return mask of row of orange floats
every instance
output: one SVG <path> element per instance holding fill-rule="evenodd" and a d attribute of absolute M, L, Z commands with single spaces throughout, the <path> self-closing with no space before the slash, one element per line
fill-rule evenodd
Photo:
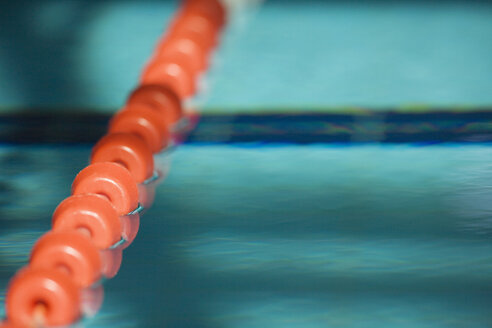
<path fill-rule="evenodd" d="M 89 165 L 76 176 L 72 184 L 71 195 L 59 204 L 52 217 L 52 230 L 44 234 L 35 244 L 31 252 L 28 265 L 17 272 L 8 287 L 5 303 L 7 317 L 0 327 L 45 327 L 70 325 L 85 316 L 94 315 L 102 304 L 102 280 L 115 276 L 120 267 L 123 249 L 129 246 L 137 234 L 143 207 L 147 208 L 153 202 L 153 191 L 157 177 L 153 155 L 167 149 L 177 143 L 183 131 L 183 121 L 189 119 L 182 106 L 183 102 L 195 94 L 199 77 L 208 67 L 211 53 L 218 43 L 221 31 L 226 21 L 226 10 L 219 0 L 187 0 L 182 3 L 167 32 L 157 45 L 154 55 L 143 70 L 139 86 L 129 96 L 124 107 L 110 121 L 108 132 L 93 148 Z"/>

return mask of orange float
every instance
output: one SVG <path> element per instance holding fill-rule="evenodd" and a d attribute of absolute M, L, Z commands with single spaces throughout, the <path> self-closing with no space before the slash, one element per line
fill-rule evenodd
<path fill-rule="evenodd" d="M 130 215 L 122 216 L 121 219 L 123 231 L 122 232 L 122 236 L 125 241 L 121 246 L 122 250 L 126 248 L 132 244 L 138 233 L 140 224 L 140 217 L 139 213 L 135 213 Z"/>
<path fill-rule="evenodd" d="M 87 234 L 91 239 L 95 246 L 101 249 L 106 249 L 118 242 L 121 238 L 122 231 L 121 222 L 117 212 L 108 199 L 100 195 L 94 194 L 82 194 L 68 197 L 60 203 L 54 212 L 52 220 L 52 229 L 55 231 L 81 231 Z"/>
<path fill-rule="evenodd" d="M 37 325 L 58 326 L 70 324 L 79 318 L 80 314 L 80 290 L 74 283 L 69 276 L 57 270 L 51 269 L 41 269 L 27 268 L 20 271 L 14 276 L 9 285 L 6 298 L 6 311 L 8 320 L 10 323 L 24 327 L 29 327 Z"/>
<path fill-rule="evenodd" d="M 142 207 L 143 207 L 143 211 L 144 211 L 149 208 L 152 204 L 154 200 L 155 196 L 155 184 L 154 186 L 152 181 L 150 184 L 140 184 L 138 185 L 139 195 L 139 202 Z M 163 177 L 164 176 L 160 176 L 157 178 L 162 179 Z M 159 174 L 163 174 L 161 171 Z"/>
<path fill-rule="evenodd" d="M 14 325 L 13 323 L 5 321 L 1 321 L 3 322 L 0 322 L 0 328 L 22 328 L 22 327 L 18 325 Z"/>
<path fill-rule="evenodd" d="M 154 57 L 154 61 L 159 61 L 163 58 L 175 56 L 181 56 L 186 65 L 190 70 L 192 75 L 195 79 L 207 67 L 208 57 L 208 49 L 204 47 L 192 37 L 181 35 L 177 35 L 170 34 L 160 45 Z"/>
<path fill-rule="evenodd" d="M 123 247 L 117 247 L 115 248 L 102 251 L 101 254 L 103 261 L 103 266 L 102 273 L 104 277 L 109 279 L 114 277 L 118 272 L 121 266 L 122 261 L 122 257 Z"/>
<path fill-rule="evenodd" d="M 145 104 L 130 104 L 114 116 L 110 123 L 109 128 L 109 133 L 131 133 L 141 137 L 147 144 L 152 152 L 152 153 L 156 153 L 160 151 L 169 144 L 170 139 L 169 128 L 164 121 L 160 114 Z"/>
<path fill-rule="evenodd" d="M 142 74 L 141 79 L 142 84 L 158 84 L 168 86 L 178 95 L 181 100 L 191 97 L 195 93 L 196 87 L 196 82 L 197 74 L 193 70 L 189 62 L 178 53 L 168 53 L 152 60 L 145 68 Z"/>
<path fill-rule="evenodd" d="M 219 29 L 214 21 L 207 15 L 201 12 L 193 11 L 182 11 L 172 23 L 170 31 L 166 36 L 159 44 L 156 51 L 161 51 L 165 40 L 170 36 L 188 38 L 195 41 L 205 52 L 207 54 L 212 50 L 217 43 L 219 33 Z"/>
<path fill-rule="evenodd" d="M 29 264 L 32 269 L 54 269 L 67 274 L 77 286 L 84 288 L 89 286 L 100 279 L 102 265 L 99 251 L 89 238 L 78 232 L 49 232 L 45 234 L 37 241 L 32 250 Z"/>
<path fill-rule="evenodd" d="M 185 0 L 183 6 L 183 11 L 190 13 L 202 13 L 209 17 L 216 23 L 217 27 L 221 29 L 225 25 L 227 18 L 227 14 L 226 9 L 222 3 L 218 0 Z"/>
<path fill-rule="evenodd" d="M 179 98 L 174 91 L 165 85 L 151 84 L 145 84 L 137 87 L 130 95 L 127 100 L 127 105 L 130 106 L 138 104 L 147 105 L 151 108 L 161 113 L 162 116 L 167 126 L 171 126 L 178 122 L 183 117 L 183 109 Z"/>
<path fill-rule="evenodd" d="M 136 183 L 128 170 L 118 164 L 109 162 L 95 163 L 88 166 L 78 173 L 72 184 L 72 195 L 89 194 L 97 194 L 106 197 L 111 203 L 116 210 L 118 215 L 124 215 L 133 211 L 138 207 L 138 191 Z"/>
<path fill-rule="evenodd" d="M 119 164 L 126 168 L 132 175 L 137 183 L 141 183 L 152 176 L 154 168 L 154 164 L 153 155 L 149 147 L 143 139 L 133 134 L 127 133 L 115 133 L 104 136 L 94 147 L 91 156 L 91 163 L 106 162 L 111 162 Z"/>

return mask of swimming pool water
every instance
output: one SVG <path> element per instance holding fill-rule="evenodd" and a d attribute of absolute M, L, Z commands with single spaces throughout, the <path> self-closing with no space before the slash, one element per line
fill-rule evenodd
<path fill-rule="evenodd" d="M 231 145 L 184 145 L 173 155 L 170 174 L 158 190 L 153 207 L 142 217 L 140 230 L 136 240 L 124 254 L 122 267 L 118 275 L 105 283 L 105 299 L 101 313 L 82 324 L 90 327 L 467 327 L 490 327 L 492 298 L 492 182 L 492 152 L 489 145 L 437 145 L 425 147 L 406 145 L 367 145 L 349 146 L 307 145 L 303 146 L 235 144 Z M 51 212 L 68 193 L 71 180 L 87 161 L 90 147 L 2 146 L 0 150 L 0 221 L 0 287 L 2 296 L 9 277 L 26 262 L 30 246 L 40 234 L 49 228 Z"/>

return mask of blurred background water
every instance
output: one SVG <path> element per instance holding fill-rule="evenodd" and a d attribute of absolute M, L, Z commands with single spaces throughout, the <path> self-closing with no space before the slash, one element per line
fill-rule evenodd
<path fill-rule="evenodd" d="M 346 106 L 386 107 L 412 104 L 488 106 L 492 103 L 491 89 L 492 63 L 488 58 L 492 50 L 492 5 L 487 1 L 402 1 L 270 0 L 243 19 L 236 20 L 221 46 L 221 55 L 212 74 L 205 110 L 214 108 L 223 111 L 292 107 L 296 108 Z M 0 56 L 0 103 L 3 107 L 60 107 L 64 106 L 113 110 L 122 104 L 125 96 L 135 86 L 139 73 L 177 6 L 175 1 L 62 0 L 36 1 L 19 0 L 1 3 Z"/>
<path fill-rule="evenodd" d="M 489 142 L 491 134 L 492 74 L 492 4 L 481 1 L 426 2 L 422 1 L 269 1 L 248 13 L 244 25 L 240 17 L 226 36 L 208 83 L 208 91 L 197 100 L 206 115 L 190 142 L 173 153 L 170 174 L 158 190 L 153 207 L 143 216 L 137 240 L 125 252 L 119 275 L 105 283 L 105 301 L 100 313 L 79 326 L 95 327 L 492 327 L 492 300 L 492 153 Z M 32 243 L 50 227 L 50 217 L 57 204 L 68 195 L 75 174 L 86 165 L 92 143 L 80 131 L 94 129 L 90 122 L 75 123 L 80 112 L 105 115 L 116 111 L 137 81 L 138 74 L 178 3 L 162 1 L 54 1 L 1 2 L 0 8 L 0 127 L 0 301 L 9 278 L 26 262 Z M 335 115 L 349 115 L 348 138 L 331 138 L 348 126 Z M 470 133 L 456 143 L 441 143 L 462 132 L 465 125 Z M 316 120 L 321 119 L 335 127 L 319 131 Z M 391 128 L 393 111 L 401 114 L 397 127 Z M 299 113 L 311 114 L 317 113 L 301 124 Z M 402 138 L 393 138 L 389 131 L 404 131 Z M 62 139 L 48 139 L 53 128 Z M 22 133 L 30 134 L 28 143 L 21 143 Z M 472 124 L 459 114 L 473 114 Z M 42 122 L 33 113 L 46 113 Z M 265 113 L 277 113 L 266 122 Z M 423 122 L 414 124 L 417 113 Z"/>
<path fill-rule="evenodd" d="M 491 152 L 488 146 L 437 146 L 427 147 L 370 145 L 351 147 L 339 147 L 322 145 L 249 147 L 228 145 L 202 146 L 189 145 L 181 148 L 174 156 L 170 174 L 158 193 L 153 207 L 143 216 L 138 238 L 125 253 L 122 268 L 115 278 L 105 283 L 106 296 L 102 311 L 86 326 L 173 327 L 323 327 L 328 326 L 381 327 L 488 327 L 491 323 L 490 315 L 492 274 L 492 222 L 490 218 L 492 190 Z M 57 203 L 68 195 L 71 181 L 91 151 L 88 147 L 61 148 L 25 146 L 17 149 L 2 147 L 2 181 L 9 189 L 2 195 L 0 253 L 2 286 L 26 259 L 32 242 L 49 227 L 50 216 Z"/>

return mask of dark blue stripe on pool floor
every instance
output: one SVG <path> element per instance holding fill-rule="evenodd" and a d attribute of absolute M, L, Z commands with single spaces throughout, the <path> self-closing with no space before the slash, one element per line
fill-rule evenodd
<path fill-rule="evenodd" d="M 306 144 L 313 143 L 359 143 L 364 142 L 401 143 L 461 142 L 465 143 L 492 142 L 492 109 L 471 110 L 463 112 L 439 109 L 440 110 L 413 113 L 393 111 L 367 111 L 360 113 L 291 113 L 265 114 L 204 114 L 197 127 L 187 138 L 187 143 L 242 143 L 246 142 Z M 78 144 L 95 143 L 106 131 L 110 115 L 79 110 L 62 111 L 35 110 L 0 114 L 0 142 L 11 144 Z"/>

